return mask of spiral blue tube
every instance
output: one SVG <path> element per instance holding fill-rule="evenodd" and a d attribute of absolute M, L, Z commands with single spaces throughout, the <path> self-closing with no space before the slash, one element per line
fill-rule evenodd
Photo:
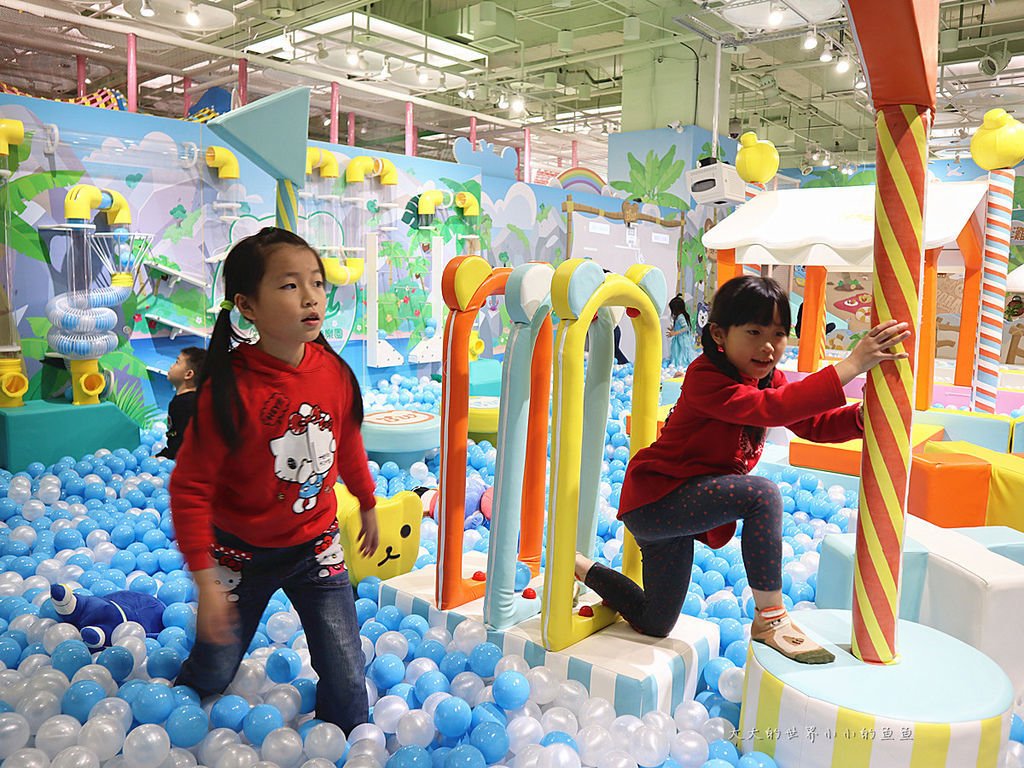
<path fill-rule="evenodd" d="M 117 322 L 117 315 L 110 307 L 117 306 L 129 297 L 132 288 L 125 286 L 109 286 L 90 290 L 87 299 L 90 308 L 71 307 L 72 299 L 68 293 L 57 295 L 47 304 L 47 315 L 53 326 L 47 334 L 48 344 L 58 353 L 72 359 L 95 359 L 116 349 L 118 345 L 118 337 L 112 330 Z"/>

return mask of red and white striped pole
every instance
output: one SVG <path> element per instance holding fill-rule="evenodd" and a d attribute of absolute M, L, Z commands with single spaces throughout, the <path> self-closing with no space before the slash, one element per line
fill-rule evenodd
<path fill-rule="evenodd" d="M 135 33 L 128 33 L 126 47 L 127 83 L 126 93 L 128 111 L 133 113 L 137 112 L 138 104 L 138 83 L 137 60 L 137 41 Z"/>

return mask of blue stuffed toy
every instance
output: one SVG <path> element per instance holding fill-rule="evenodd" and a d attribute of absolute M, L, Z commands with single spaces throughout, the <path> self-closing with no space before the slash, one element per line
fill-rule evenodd
<path fill-rule="evenodd" d="M 80 630 L 82 640 L 92 651 L 111 646 L 111 636 L 117 625 L 133 620 L 143 626 L 148 637 L 154 638 L 164 629 L 162 618 L 166 606 L 158 599 L 149 595 L 127 591 L 114 592 L 102 597 L 74 594 L 66 585 L 59 584 L 51 586 L 51 597 L 54 608 L 62 621 L 72 624 Z"/>

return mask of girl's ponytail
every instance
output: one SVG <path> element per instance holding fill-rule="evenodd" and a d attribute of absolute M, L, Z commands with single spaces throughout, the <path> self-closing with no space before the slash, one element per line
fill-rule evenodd
<path fill-rule="evenodd" d="M 349 380 L 352 393 L 351 410 L 350 414 L 357 427 L 361 427 L 364 416 L 363 402 L 360 383 L 353 369 L 338 353 L 329 343 L 322 333 L 314 340 L 340 362 L 344 374 Z"/>
<path fill-rule="evenodd" d="M 237 448 L 239 440 L 239 425 L 241 417 L 237 387 L 230 353 L 232 342 L 238 339 L 231 322 L 231 312 L 226 299 L 222 304 L 216 320 L 204 363 L 198 378 L 198 390 L 201 394 L 208 382 L 211 389 L 212 403 L 218 431 L 231 449 Z M 198 419 L 195 419 L 196 429 L 198 429 Z"/>

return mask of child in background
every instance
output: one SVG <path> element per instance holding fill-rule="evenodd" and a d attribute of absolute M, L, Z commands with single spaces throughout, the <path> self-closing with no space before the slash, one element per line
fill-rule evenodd
<path fill-rule="evenodd" d="M 205 697 L 220 692 L 231 682 L 272 595 L 281 587 L 297 611 L 305 631 L 312 667 L 318 673 L 315 716 L 349 731 L 369 718 L 364 667 L 353 596 L 339 539 L 334 485 L 339 476 L 361 504 L 360 552 L 367 557 L 376 551 L 378 540 L 373 483 L 360 433 L 363 411 L 360 387 L 353 371 L 328 344 L 321 332 L 326 304 L 324 267 L 315 251 L 301 238 L 283 229 L 266 228 L 234 245 L 224 264 L 225 293 L 200 378 L 196 417 L 186 434 L 170 484 L 173 520 L 179 545 L 198 587 L 197 641 L 177 680 Z M 260 340 L 250 345 L 236 333 L 229 318 L 234 307 L 257 328 Z"/>
<path fill-rule="evenodd" d="M 679 293 L 669 303 L 669 308 L 672 314 L 672 328 L 665 334 L 671 339 L 670 348 L 670 362 L 677 370 L 677 375 L 683 373 L 692 361 L 694 357 L 691 339 L 692 329 L 692 321 L 686 309 L 684 297 Z"/>
<path fill-rule="evenodd" d="M 782 502 L 778 486 L 768 478 L 748 475 L 761 456 L 767 427 L 786 426 L 801 437 L 818 442 L 838 442 L 863 436 L 862 406 L 846 406 L 843 386 L 882 361 L 906 358 L 908 354 L 892 350 L 911 336 L 906 325 L 890 321 L 873 327 L 846 359 L 790 384 L 776 367 L 785 350 L 790 329 L 790 305 L 785 291 L 772 279 L 746 276 L 731 279 L 718 290 L 702 338 L 703 353 L 689 366 L 678 401 L 654 444 L 637 452 L 628 465 L 620 496 L 619 517 L 642 549 L 643 588 L 621 573 L 576 554 L 576 574 L 640 633 L 665 637 L 677 622 L 690 582 L 695 538 L 717 549 L 732 539 L 737 518 L 745 520 L 740 543 L 756 610 L 750 637 L 801 663 L 831 663 L 835 656 L 815 643 L 791 622 L 781 600 Z"/>
<path fill-rule="evenodd" d="M 167 372 L 167 379 L 176 392 L 168 406 L 167 446 L 156 456 L 174 459 L 181 445 L 188 424 L 195 410 L 195 404 L 197 380 L 205 359 L 205 350 L 197 347 L 185 347 L 179 354 Z"/>

